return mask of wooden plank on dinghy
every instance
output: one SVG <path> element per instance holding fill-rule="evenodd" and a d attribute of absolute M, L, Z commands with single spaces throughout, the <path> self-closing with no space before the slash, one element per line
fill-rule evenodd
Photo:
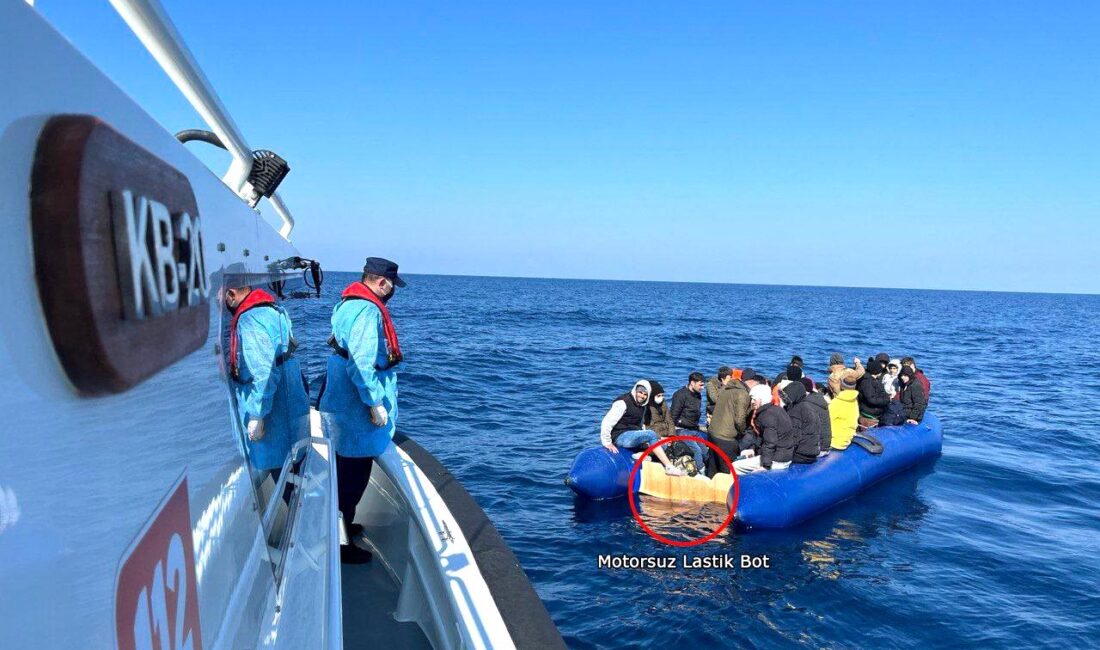
<path fill-rule="evenodd" d="M 728 493 L 733 483 L 733 475 L 721 473 L 711 479 L 684 476 L 680 477 L 672 477 L 665 474 L 663 466 L 656 462 L 644 462 L 641 469 L 640 492 L 647 495 L 677 501 L 726 503 Z"/>

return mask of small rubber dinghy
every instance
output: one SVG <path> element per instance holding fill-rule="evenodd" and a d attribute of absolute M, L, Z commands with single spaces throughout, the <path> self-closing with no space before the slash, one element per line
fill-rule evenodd
<path fill-rule="evenodd" d="M 881 480 L 939 455 L 942 449 L 942 425 L 934 415 L 926 414 L 921 424 L 875 428 L 863 437 L 858 436 L 846 451 L 834 451 L 810 465 L 792 465 L 788 470 L 760 472 L 741 477 L 735 521 L 740 528 L 786 528 L 806 520 L 842 502 Z M 575 459 L 565 483 L 578 494 L 589 499 L 605 499 L 625 496 L 635 458 L 626 452 L 612 453 L 601 447 L 585 449 Z M 648 467 L 635 476 L 634 491 L 672 500 L 707 501 L 724 501 L 716 495 L 724 494 L 727 507 L 732 506 L 731 477 L 720 475 L 711 480 L 694 477 L 662 477 L 663 473 Z"/>

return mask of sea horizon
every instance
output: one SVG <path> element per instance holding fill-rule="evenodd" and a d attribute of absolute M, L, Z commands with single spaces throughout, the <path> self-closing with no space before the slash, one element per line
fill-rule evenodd
<path fill-rule="evenodd" d="M 559 281 L 645 283 L 679 285 L 677 284 L 745 287 L 796 288 L 827 289 L 853 289 L 883 291 L 914 291 L 956 293 L 1073 296 L 1091 297 L 1100 296 L 1100 292 L 1090 293 L 1063 291 L 1024 291 L 997 289 L 967 289 L 842 285 L 718 282 L 698 280 L 660 280 L 638 279 L 565 277 L 513 275 L 493 275 L 458 273 L 415 273 L 401 272 L 402 277 L 442 277 L 488 279 Z M 360 273 L 360 270 L 332 270 L 325 273 Z"/>

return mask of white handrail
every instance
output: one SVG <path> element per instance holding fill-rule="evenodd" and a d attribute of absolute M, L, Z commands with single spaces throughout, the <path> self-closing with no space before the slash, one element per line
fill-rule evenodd
<path fill-rule="evenodd" d="M 222 180 L 241 197 L 251 202 L 256 195 L 247 180 L 252 168 L 252 151 L 232 119 L 158 0 L 110 0 L 111 4 L 181 92 L 226 147 L 234 159 Z M 294 220 L 282 200 L 273 194 L 271 201 L 283 224 L 279 234 L 287 240 L 294 226 Z"/>
<path fill-rule="evenodd" d="M 279 195 L 276 191 L 269 199 L 271 204 L 282 220 L 283 224 L 279 231 L 281 236 L 289 241 L 289 236 L 295 225 L 295 221 Z"/>

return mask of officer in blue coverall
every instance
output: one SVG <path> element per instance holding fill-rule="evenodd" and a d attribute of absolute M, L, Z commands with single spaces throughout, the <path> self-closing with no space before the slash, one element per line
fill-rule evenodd
<path fill-rule="evenodd" d="M 308 396 L 303 382 L 300 364 L 293 356 L 295 344 L 290 319 L 286 313 L 265 290 L 244 286 L 225 290 L 225 304 L 233 315 L 230 326 L 227 361 L 241 425 L 247 434 L 249 458 L 254 469 L 263 472 L 271 472 L 276 480 L 291 448 L 298 440 L 308 436 Z"/>
<path fill-rule="evenodd" d="M 404 287 L 405 283 L 398 275 L 398 264 L 385 259 L 372 257 L 367 259 L 361 278 L 347 287 L 331 318 L 332 332 L 329 343 L 333 351 L 328 360 L 326 383 L 319 401 L 322 423 L 327 436 L 333 440 L 336 452 L 339 507 L 350 538 L 354 540 L 362 535 L 363 527 L 354 523 L 355 510 L 368 484 L 374 458 L 385 450 L 394 435 L 398 409 L 397 366 L 402 359 L 396 331 L 386 305 L 398 287 Z M 371 554 L 353 543 L 341 548 L 342 562 L 361 563 L 371 560 Z"/>

